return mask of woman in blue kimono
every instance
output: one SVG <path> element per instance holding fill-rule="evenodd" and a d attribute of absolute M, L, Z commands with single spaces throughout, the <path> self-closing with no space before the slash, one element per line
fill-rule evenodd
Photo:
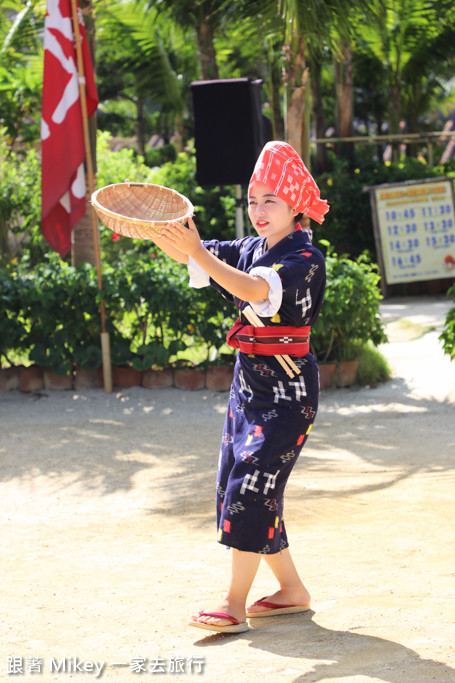
<path fill-rule="evenodd" d="M 318 187 L 291 145 L 274 141 L 266 144 L 257 162 L 248 190 L 249 217 L 258 235 L 231 241 L 202 241 L 191 218 L 187 227 L 177 223 L 168 226 L 156 243 L 173 258 L 188 265 L 191 285 L 198 287 L 211 284 L 236 305 L 240 317 L 228 336 L 229 344 L 239 348 L 224 426 L 217 479 L 217 506 L 218 540 L 232 549 L 232 570 L 230 586 L 224 598 L 213 609 L 201 611 L 189 621 L 191 626 L 227 633 L 236 633 L 249 629 L 246 619 L 309 610 L 310 596 L 298 574 L 290 554 L 283 517 L 283 498 L 286 482 L 311 429 L 318 408 L 319 376 L 317 365 L 309 351 L 309 333 L 319 314 L 325 290 L 325 265 L 321 252 L 312 246 L 309 232 L 300 228 L 299 220 L 303 213 L 322 223 L 328 204 L 320 199 Z M 246 601 L 262 555 L 281 586 L 276 592 L 246 608 Z M 297 369 L 291 378 L 276 358 L 277 354 L 291 356 Z M 250 305 L 267 329 L 251 326 L 243 312 Z"/>

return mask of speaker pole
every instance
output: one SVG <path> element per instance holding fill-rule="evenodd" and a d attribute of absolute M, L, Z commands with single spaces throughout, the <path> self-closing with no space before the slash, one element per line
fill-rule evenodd
<path fill-rule="evenodd" d="M 244 230 L 243 209 L 242 188 L 240 184 L 236 184 L 235 187 L 236 209 L 236 238 L 244 238 Z"/>

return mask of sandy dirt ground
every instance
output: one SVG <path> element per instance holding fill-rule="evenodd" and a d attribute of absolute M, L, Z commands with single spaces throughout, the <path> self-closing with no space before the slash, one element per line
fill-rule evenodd
<path fill-rule="evenodd" d="M 217 603 L 229 577 L 229 551 L 216 543 L 213 500 L 216 467 L 227 392 L 131 389 L 106 395 L 103 390 L 0 394 L 1 605 L 0 680 L 55 681 L 194 681 L 245 683 L 267 680 L 287 682 L 419 683 L 455 681 L 455 419 L 455 363 L 444 356 L 438 338 L 450 302 L 441 298 L 390 299 L 381 307 L 391 341 L 382 348 L 393 369 L 393 380 L 376 388 L 324 390 L 316 425 L 288 484 L 285 515 L 293 556 L 313 596 L 312 610 L 306 614 L 255 619 L 248 632 L 237 636 L 215 635 L 186 626 L 189 615 Z M 273 576 L 263 563 L 251 593 L 251 601 L 275 591 Z"/>

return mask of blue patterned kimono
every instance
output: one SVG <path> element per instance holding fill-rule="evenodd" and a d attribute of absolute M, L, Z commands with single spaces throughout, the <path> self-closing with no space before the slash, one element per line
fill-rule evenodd
<path fill-rule="evenodd" d="M 217 508 L 218 542 L 240 550 L 266 554 L 277 553 L 288 546 L 283 517 L 283 498 L 286 482 L 311 429 L 318 408 L 319 372 L 312 355 L 292 358 L 302 372 L 291 379 L 273 356 L 249 355 L 238 351 L 222 439 L 217 479 Z M 276 271 L 281 279 L 283 290 L 282 303 L 277 313 L 270 318 L 260 316 L 264 325 L 301 327 L 315 324 L 320 311 L 325 290 L 325 263 L 321 252 L 312 245 L 306 232 L 298 229 L 264 253 L 265 238 L 248 237 L 230 242 L 204 241 L 204 246 L 219 258 L 245 273 L 259 266 Z M 236 304 L 239 314 L 249 304 L 236 298 L 211 280 L 211 285 Z M 249 324 L 242 316 L 242 323 Z"/>

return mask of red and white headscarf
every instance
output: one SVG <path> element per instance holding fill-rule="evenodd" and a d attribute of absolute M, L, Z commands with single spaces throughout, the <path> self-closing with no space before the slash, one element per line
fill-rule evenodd
<path fill-rule="evenodd" d="M 279 141 L 270 141 L 264 147 L 256 163 L 249 185 L 249 191 L 254 182 L 261 182 L 267 185 L 275 195 L 284 200 L 290 207 L 320 223 L 324 222 L 324 215 L 328 212 L 329 208 L 327 201 L 320 198 L 320 192 L 316 183 L 300 157 L 292 146 L 287 143 Z"/>

